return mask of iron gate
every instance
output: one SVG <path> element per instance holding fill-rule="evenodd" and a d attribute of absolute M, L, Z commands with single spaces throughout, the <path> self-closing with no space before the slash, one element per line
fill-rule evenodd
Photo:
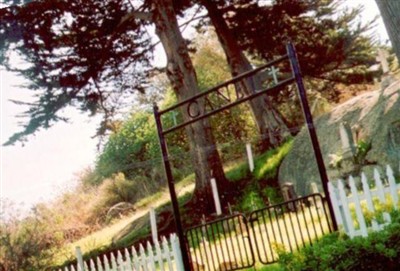
<path fill-rule="evenodd" d="M 327 207 L 321 194 L 314 194 L 309 196 L 300 198 L 264 208 L 253 212 L 249 216 L 249 220 L 251 227 L 252 235 L 257 252 L 258 258 L 262 263 L 267 264 L 272 263 L 277 261 L 278 252 L 283 250 L 292 252 L 308 244 L 312 244 L 313 240 L 317 240 L 322 236 L 333 231 Z"/>
<path fill-rule="evenodd" d="M 192 270 L 205 270 L 209 271 L 224 270 L 235 270 L 252 267 L 256 261 L 255 250 L 257 256 L 257 260 L 264 264 L 269 264 L 277 261 L 279 251 L 294 251 L 309 244 L 326 234 L 333 231 L 332 224 L 324 199 L 319 193 L 289 201 L 251 212 L 247 217 L 243 214 L 236 214 L 202 224 L 188 229 L 185 233 L 186 242 L 190 252 Z"/>
<path fill-rule="evenodd" d="M 253 70 L 244 73 L 208 90 L 180 102 L 163 110 L 159 110 L 156 104 L 154 107 L 154 113 L 166 176 L 168 181 L 168 186 L 170 193 L 176 227 L 176 231 L 179 237 L 182 253 L 182 257 L 185 270 L 190 270 L 190 262 L 188 253 L 184 239 L 184 230 L 182 225 L 172 172 L 167 149 L 167 144 L 165 140 L 165 135 L 198 121 L 209 117 L 215 114 L 260 96 L 280 92 L 282 88 L 292 83 L 296 83 L 304 117 L 306 122 L 313 148 L 316 161 L 325 195 L 328 200 L 326 202 L 331 215 L 332 225 L 333 229 L 337 229 L 337 224 L 333 215 L 333 208 L 329 198 L 328 179 L 317 136 L 311 112 L 308 103 L 300 69 L 293 44 L 288 43 L 286 47 L 288 53 Z M 262 89 L 253 89 L 251 94 L 247 95 L 243 95 L 235 89 L 235 94 L 231 97 L 229 93 L 231 88 L 237 84 L 241 84 L 242 80 L 250 77 L 257 73 L 262 73 L 264 72 L 270 73 L 274 80 L 266 82 Z M 186 116 L 186 120 L 180 124 L 176 123 L 171 127 L 164 127 L 162 117 L 175 112 L 178 111 Z M 221 100 L 225 102 L 220 105 L 213 104 L 209 96 L 216 95 Z M 278 76 L 276 66 L 284 63 L 284 70 L 291 71 Z"/>
<path fill-rule="evenodd" d="M 185 235 L 190 251 L 192 270 L 233 270 L 252 267 L 255 262 L 252 244 L 251 244 L 247 220 L 243 214 L 238 214 L 215 220 L 189 229 L 188 228 Z"/>

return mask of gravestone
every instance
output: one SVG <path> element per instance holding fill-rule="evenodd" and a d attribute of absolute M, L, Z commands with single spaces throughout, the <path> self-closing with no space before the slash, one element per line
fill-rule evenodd
<path fill-rule="evenodd" d="M 310 185 L 312 195 L 313 194 L 318 194 L 319 192 L 318 186 L 316 182 L 312 182 Z"/>
<path fill-rule="evenodd" d="M 389 65 L 387 61 L 388 54 L 387 51 L 384 50 L 380 48 L 379 50 L 378 48 L 378 54 L 376 58 L 376 60 L 380 63 L 382 70 L 382 71 L 384 75 L 388 74 L 390 70 L 389 69 Z"/>
<path fill-rule="evenodd" d="M 342 145 L 342 153 L 343 159 L 351 159 L 355 156 L 356 152 L 356 150 L 352 132 L 350 127 L 348 123 L 346 122 L 341 122 L 339 126 L 339 132 Z"/>
<path fill-rule="evenodd" d="M 285 202 L 297 199 L 297 197 L 293 183 L 287 182 L 283 184 L 281 189 L 283 197 Z M 288 206 L 290 211 L 294 211 L 296 210 L 295 205 L 295 203 L 290 203 Z"/>

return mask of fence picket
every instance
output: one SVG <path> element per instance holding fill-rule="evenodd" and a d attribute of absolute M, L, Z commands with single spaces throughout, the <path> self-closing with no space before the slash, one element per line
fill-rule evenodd
<path fill-rule="evenodd" d="M 367 230 L 366 224 L 364 216 L 362 212 L 361 202 L 359 196 L 355 183 L 354 179 L 351 175 L 349 178 L 349 182 L 352 195 L 355 206 L 356 214 L 359 224 L 361 235 L 365 237 L 368 235 Z"/>
<path fill-rule="evenodd" d="M 375 208 L 372 199 L 371 191 L 366 177 L 364 173 L 362 173 L 361 180 L 365 197 L 367 203 L 367 207 L 369 211 L 369 212 L 373 213 L 375 212 Z M 379 227 L 377 222 L 375 218 L 372 218 L 371 222 L 372 228 L 375 231 L 379 230 Z"/>
<path fill-rule="evenodd" d="M 117 269 L 115 270 L 119 270 L 124 271 L 125 269 L 125 264 L 123 260 L 122 254 L 121 253 L 119 249 L 117 252 L 116 262 L 117 264 Z"/>
<path fill-rule="evenodd" d="M 373 178 L 375 182 L 375 188 L 371 191 L 366 175 L 361 172 L 361 180 L 363 193 L 359 193 L 356 187 L 354 178 L 350 175 L 349 180 L 349 184 L 351 192 L 351 196 L 347 196 L 345 191 L 343 181 L 338 179 L 338 184 L 336 188 L 330 181 L 328 186 L 336 220 L 339 226 L 342 225 L 345 231 L 351 238 L 357 235 L 368 236 L 368 227 L 362 207 L 362 202 L 365 201 L 369 215 L 374 214 L 371 218 L 371 230 L 376 231 L 382 229 L 386 224 L 390 223 L 391 219 L 386 207 L 390 204 L 394 208 L 398 209 L 400 184 L 396 184 L 393 171 L 390 166 L 386 166 L 386 174 L 388 185 L 385 186 L 378 170 L 374 169 L 373 174 Z M 351 217 L 350 204 L 354 205 L 356 215 L 356 219 L 359 225 L 359 230 L 355 230 L 353 220 Z M 383 223 L 379 224 L 375 216 L 377 211 L 380 211 L 380 209 L 387 210 L 383 212 Z M 379 204 L 385 205 L 381 209 L 376 205 L 375 200 L 378 200 Z M 387 198 L 386 194 L 390 195 L 391 201 Z"/>
<path fill-rule="evenodd" d="M 156 271 L 156 260 L 157 260 L 154 255 L 152 246 L 151 245 L 149 241 L 147 243 L 147 248 L 148 260 L 150 267 L 150 268 L 152 271 Z"/>
<path fill-rule="evenodd" d="M 144 271 L 149 271 L 147 263 L 147 259 L 146 255 L 145 250 L 142 244 L 141 243 L 139 247 L 140 259 L 141 265 Z"/>
<path fill-rule="evenodd" d="M 183 270 L 184 270 L 183 265 L 181 251 L 179 245 L 179 241 L 176 235 L 171 233 L 170 238 L 172 249 L 173 256 L 176 266 L 176 270 L 180 271 Z"/>
<path fill-rule="evenodd" d="M 383 184 L 381 179 L 379 171 L 376 168 L 374 171 L 374 176 L 377 189 L 377 192 L 378 198 L 381 204 L 385 205 L 386 203 L 386 199 L 385 197 Z M 384 219 L 386 223 L 390 223 L 391 219 L 389 214 L 386 212 L 384 212 L 383 215 Z"/>
<path fill-rule="evenodd" d="M 154 245 L 155 247 L 155 251 L 156 251 L 155 255 L 155 259 L 159 264 L 160 271 L 164 271 L 164 262 L 163 264 L 164 257 L 163 253 L 161 249 L 160 243 L 156 240 Z"/>
<path fill-rule="evenodd" d="M 118 269 L 118 267 L 115 256 L 113 252 L 110 253 L 111 257 L 110 256 L 111 267 L 112 271 L 117 271 Z"/>
<path fill-rule="evenodd" d="M 170 271 L 174 270 L 172 264 L 170 253 L 169 246 L 168 242 L 165 236 L 163 236 L 162 239 L 162 243 L 163 249 L 167 256 L 167 261 L 168 267 Z M 172 241 L 170 238 L 171 242 L 172 244 Z"/>
<path fill-rule="evenodd" d="M 100 258 L 98 257 L 96 257 L 96 259 L 97 269 L 93 269 L 96 271 L 103 271 L 103 266 Z"/>
<path fill-rule="evenodd" d="M 136 270 L 140 270 L 140 264 L 138 255 L 136 250 L 132 245 L 132 261 L 134 265 L 134 267 Z"/>
<path fill-rule="evenodd" d="M 125 262 L 126 270 L 133 270 L 132 265 L 132 261 L 131 257 L 127 248 L 124 249 L 125 258 Z"/>
<path fill-rule="evenodd" d="M 387 165 L 386 172 L 388 179 L 390 189 L 390 193 L 392 198 L 393 204 L 396 209 L 398 208 L 398 199 L 397 186 L 395 180 L 393 171 L 389 165 Z"/>
<path fill-rule="evenodd" d="M 111 271 L 110 264 L 107 257 L 104 255 L 103 259 L 105 270 L 106 271 Z"/>
<path fill-rule="evenodd" d="M 339 197 L 338 191 L 331 182 L 328 183 L 328 187 L 330 194 L 336 220 L 339 227 L 342 226 L 344 227 L 344 225 L 342 217 L 340 210 L 341 206 L 340 208 L 341 203 Z"/>
<path fill-rule="evenodd" d="M 341 205 L 343 208 L 343 216 L 344 214 L 343 220 L 345 227 L 345 228 L 348 232 L 351 238 L 355 236 L 355 231 L 353 221 L 351 217 L 350 211 L 348 207 L 349 205 L 348 199 L 345 192 L 344 185 L 342 180 L 339 180 L 338 182 L 338 186 L 340 198 L 342 204 Z"/>

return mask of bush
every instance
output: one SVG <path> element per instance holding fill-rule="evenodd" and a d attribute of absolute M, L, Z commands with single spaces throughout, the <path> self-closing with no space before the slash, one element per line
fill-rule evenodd
<path fill-rule="evenodd" d="M 51 225 L 47 224 L 39 218 L 33 216 L 29 216 L 22 219 L 14 215 L 19 212 L 9 204 L 6 209 L 7 214 L 1 214 L 2 223 L 0 225 L 0 270 L 14 271 L 23 270 L 29 271 L 44 270 L 52 263 L 54 256 L 51 249 L 55 248 L 59 248 L 63 241 L 62 237 L 55 232 Z"/>
<path fill-rule="evenodd" d="M 368 237 L 356 237 L 351 239 L 338 233 L 334 233 L 326 236 L 319 241 L 313 244 L 296 253 L 287 253 L 281 250 L 279 254 L 279 261 L 284 270 L 301 270 L 305 271 L 318 270 L 390 270 L 397 270 L 400 265 L 400 220 L 396 213 L 394 222 L 381 231 L 370 233 Z"/>

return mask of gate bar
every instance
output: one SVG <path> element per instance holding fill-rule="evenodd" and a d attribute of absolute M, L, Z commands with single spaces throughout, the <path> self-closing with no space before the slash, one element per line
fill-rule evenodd
<path fill-rule="evenodd" d="M 330 199 L 330 195 L 328 187 L 328 182 L 329 182 L 318 139 L 313 121 L 312 115 L 307 100 L 305 88 L 303 82 L 299 65 L 297 60 L 295 48 L 290 41 L 287 45 L 287 50 L 292 68 L 296 81 L 298 92 L 300 98 L 304 116 L 305 117 L 315 156 L 317 163 L 320 176 L 328 206 L 329 211 L 332 222 L 333 230 L 336 231 L 338 230 L 337 222 L 335 217 L 332 203 Z"/>
<path fill-rule="evenodd" d="M 164 167 L 166 175 L 172 204 L 175 223 L 177 233 L 179 240 L 184 270 L 191 270 L 191 266 L 187 247 L 185 242 L 185 238 L 183 230 L 183 227 L 181 219 L 177 197 L 174 185 L 174 180 L 171 168 L 168 154 L 167 147 L 164 136 L 162 133 L 163 127 L 162 129 L 162 124 L 160 119 L 160 115 L 158 111 L 158 106 L 154 103 L 153 108 L 159 140 L 160 145 L 163 158 Z"/>

